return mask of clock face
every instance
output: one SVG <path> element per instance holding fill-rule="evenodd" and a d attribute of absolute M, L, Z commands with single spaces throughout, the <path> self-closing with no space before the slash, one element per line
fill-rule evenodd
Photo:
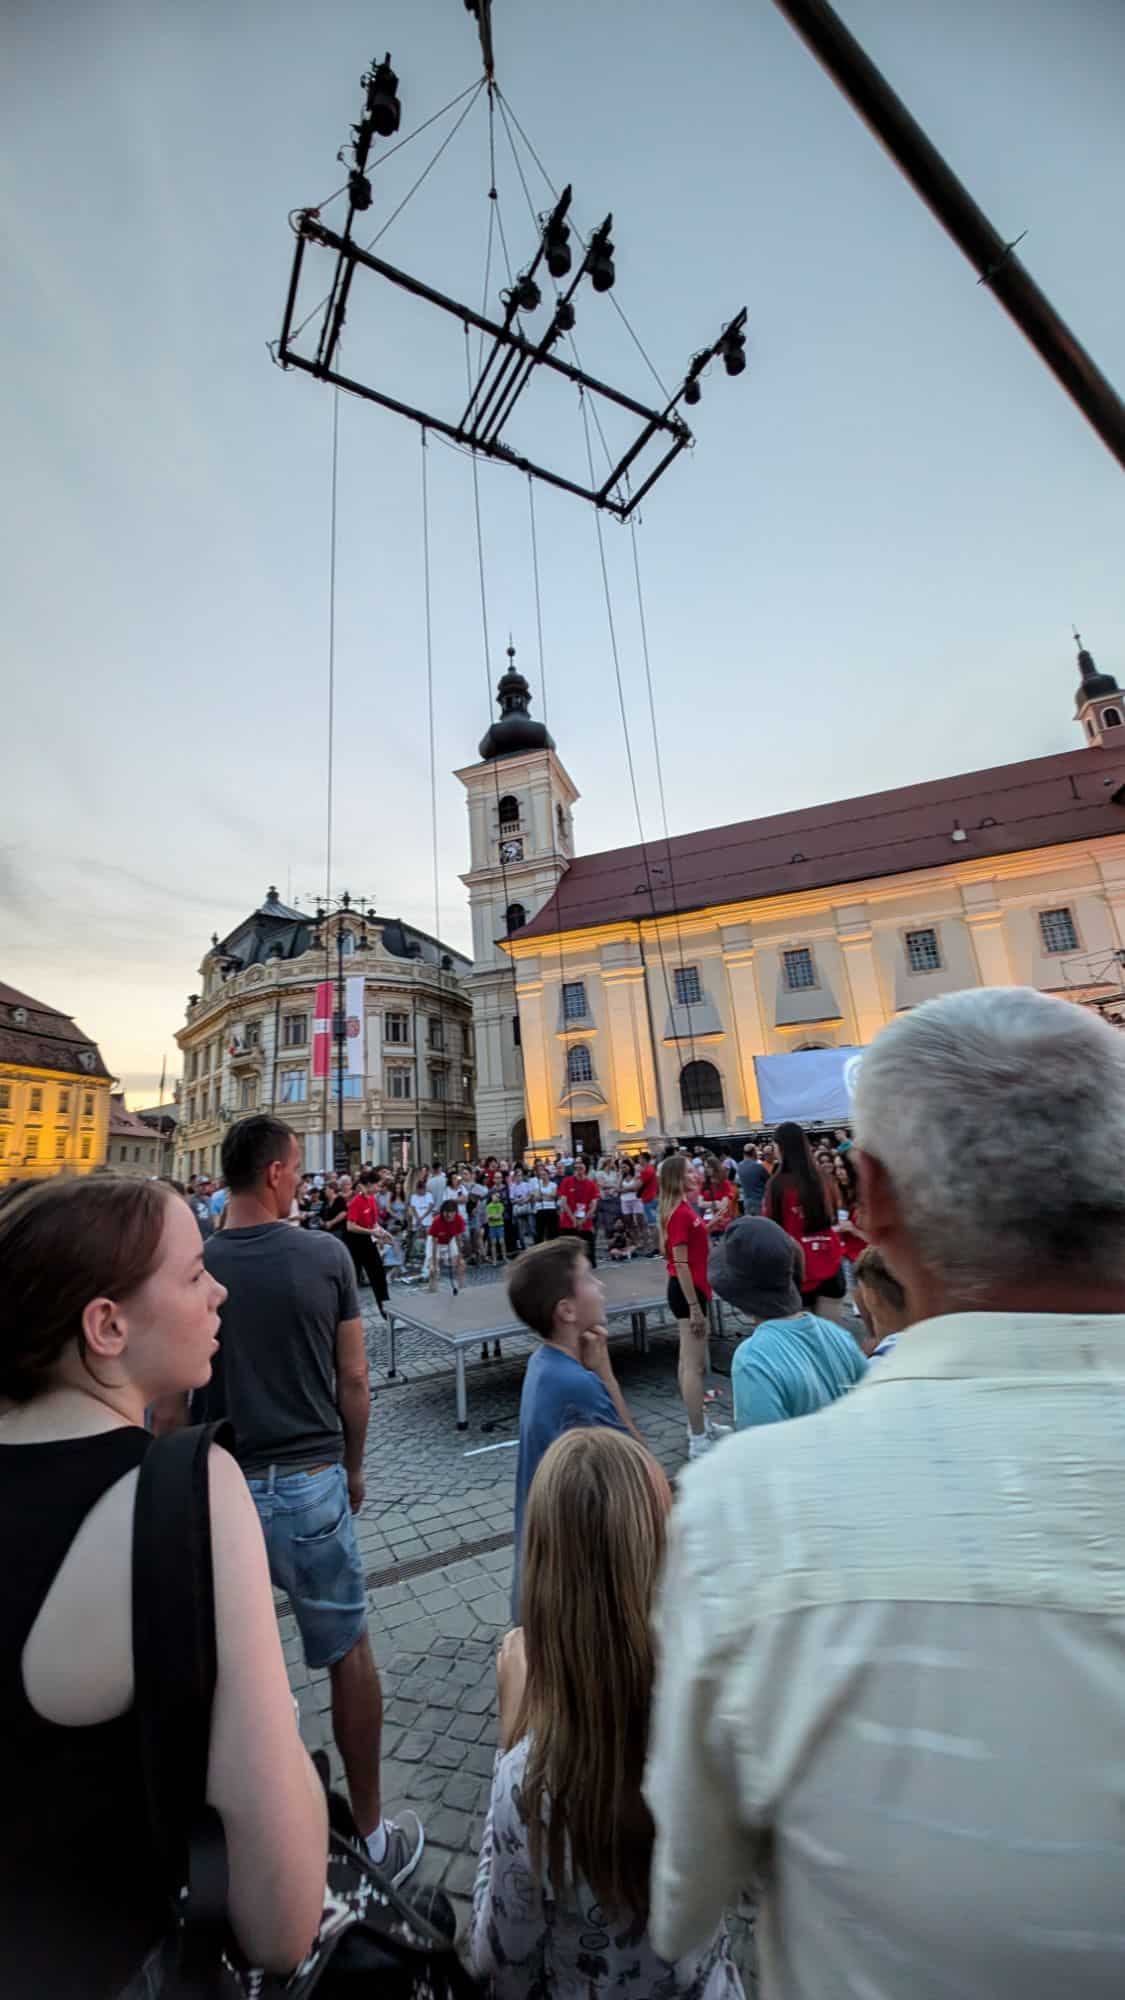
<path fill-rule="evenodd" d="M 523 843 L 521 838 L 508 838 L 500 842 L 500 857 L 502 862 L 506 864 L 523 860 Z"/>

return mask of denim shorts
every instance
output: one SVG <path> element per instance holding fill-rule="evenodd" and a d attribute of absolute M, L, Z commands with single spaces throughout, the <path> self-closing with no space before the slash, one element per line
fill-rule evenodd
<path fill-rule="evenodd" d="M 330 1667 L 350 1651 L 367 1627 L 364 1579 L 351 1515 L 346 1474 L 343 1465 L 334 1465 L 312 1472 L 287 1472 L 274 1465 L 266 1476 L 247 1479 L 262 1523 L 272 1582 L 288 1595 L 299 1628 L 307 1665 L 312 1668 Z"/>

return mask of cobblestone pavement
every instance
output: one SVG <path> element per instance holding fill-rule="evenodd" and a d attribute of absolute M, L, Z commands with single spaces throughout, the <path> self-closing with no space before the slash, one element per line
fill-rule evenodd
<path fill-rule="evenodd" d="M 452 1364 L 404 1330 L 399 1337 L 400 1381 L 385 1382 L 386 1337 L 366 1291 L 361 1294 L 375 1389 L 365 1462 L 367 1498 L 356 1527 L 368 1588 L 369 1629 L 384 1688 L 383 1785 L 387 1811 L 409 1804 L 418 1810 L 426 1827 L 426 1849 L 416 1879 L 445 1886 L 463 1924 L 467 1917 L 496 1744 L 495 1652 L 509 1624 L 514 1474 L 519 1395 L 530 1342 L 506 1344 L 503 1360 L 470 1363 L 469 1430 L 458 1433 L 452 1421 Z M 656 1331 L 644 1356 L 624 1340 L 613 1345 L 614 1367 L 638 1426 L 671 1477 L 685 1462 L 685 1426 L 676 1385 L 676 1335 Z M 284 1651 L 307 1745 L 330 1749 L 335 1782 L 343 1779 L 331 1738 L 328 1676 L 306 1670 L 293 1617 L 278 1600 Z M 733 1340 L 712 1343 L 719 1420 L 729 1416 L 729 1369 Z"/>

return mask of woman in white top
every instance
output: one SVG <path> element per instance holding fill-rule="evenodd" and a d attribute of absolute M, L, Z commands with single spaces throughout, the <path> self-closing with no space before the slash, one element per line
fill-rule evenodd
<path fill-rule="evenodd" d="M 431 1249 L 429 1233 L 435 1210 L 434 1195 L 428 1190 L 426 1173 L 423 1169 L 416 1177 L 409 1204 L 409 1224 L 411 1235 L 411 1254 L 416 1240 L 421 1235 L 425 1242 L 424 1271 L 428 1277 Z"/>
<path fill-rule="evenodd" d="M 639 1183 L 635 1163 L 626 1157 L 622 1162 L 620 1189 L 621 1213 L 630 1242 L 637 1244 L 645 1233 L 643 1205 L 637 1191 Z"/>
<path fill-rule="evenodd" d="M 545 1162 L 539 1161 L 535 1166 L 533 1200 L 533 1215 L 536 1244 L 556 1238 L 559 1233 L 558 1193 L 557 1182 L 551 1170 Z"/>
<path fill-rule="evenodd" d="M 635 1440 L 605 1427 L 565 1432 L 545 1453 L 532 1484 L 526 1509 L 522 1598 L 523 1626 L 508 1634 L 499 1657 L 500 1742 L 476 1880 L 470 1953 L 474 1971 L 490 1978 L 495 2000 L 654 2000 L 741 2000 L 742 1991 L 725 1926 L 703 1947 L 671 1965 L 657 1956 L 646 1935 L 653 1824 L 641 1791 L 654 1669 L 652 1599 L 663 1551 L 670 1490 L 662 1469 Z"/>

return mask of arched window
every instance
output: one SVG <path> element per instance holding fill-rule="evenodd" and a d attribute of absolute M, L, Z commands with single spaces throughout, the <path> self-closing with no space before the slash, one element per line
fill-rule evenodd
<path fill-rule="evenodd" d="M 511 825 L 518 825 L 520 814 L 519 802 L 514 795 L 505 795 L 500 798 L 498 806 L 498 817 L 501 828 Z"/>
<path fill-rule="evenodd" d="M 569 1084 L 589 1083 L 593 1078 L 593 1066 L 589 1046 L 582 1044 L 576 1044 L 569 1049 L 567 1057 L 567 1079 Z"/>
<path fill-rule="evenodd" d="M 522 1117 L 514 1123 L 511 1131 L 510 1144 L 511 1157 L 514 1163 L 521 1163 L 527 1150 L 528 1137 L 526 1120 Z"/>
<path fill-rule="evenodd" d="M 1117 709 L 1111 707 L 1103 710 L 1103 726 L 1107 728 L 1121 726 L 1122 720 L 1120 713 Z"/>
<path fill-rule="evenodd" d="M 508 906 L 505 915 L 505 922 L 506 932 L 510 934 L 524 926 L 527 920 L 525 907 L 517 902 Z"/>
<path fill-rule="evenodd" d="M 680 1090 L 682 1111 L 686 1114 L 723 1109 L 722 1085 L 718 1070 L 709 1062 L 700 1060 L 685 1064 L 680 1075 Z"/>
<path fill-rule="evenodd" d="M 341 934 L 341 950 L 343 957 L 353 954 L 356 948 L 356 942 L 355 935 L 349 929 L 344 929 Z"/>

